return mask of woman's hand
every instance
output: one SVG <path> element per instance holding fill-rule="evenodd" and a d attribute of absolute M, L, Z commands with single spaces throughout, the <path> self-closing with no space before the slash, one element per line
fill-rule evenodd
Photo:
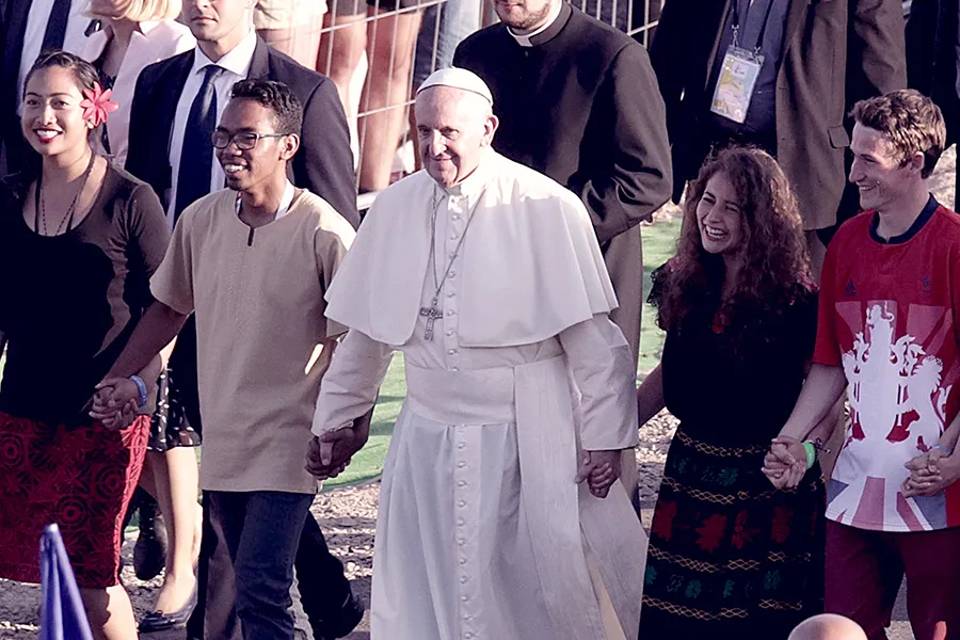
<path fill-rule="evenodd" d="M 105 428 L 112 430 L 121 429 L 130 425 L 136 417 L 139 407 L 140 394 L 137 385 L 131 380 L 127 378 L 107 378 L 96 386 L 96 390 L 89 416 L 100 422 Z"/>
<path fill-rule="evenodd" d="M 806 451 L 803 444 L 796 438 L 789 436 L 778 436 L 771 441 L 771 448 L 765 456 L 762 471 L 776 489 L 789 489 L 797 487 L 807 471 L 806 456 Z"/>

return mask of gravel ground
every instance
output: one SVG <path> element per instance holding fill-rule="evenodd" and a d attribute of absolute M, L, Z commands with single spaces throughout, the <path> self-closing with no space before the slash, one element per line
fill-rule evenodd
<path fill-rule="evenodd" d="M 360 486 L 334 490 L 318 496 L 311 508 L 328 538 L 328 542 L 333 553 L 343 560 L 348 578 L 353 582 L 354 590 L 365 602 L 369 602 L 375 524 L 379 487 L 379 481 Z M 673 417 L 664 412 L 641 429 L 641 441 L 637 453 L 642 519 L 648 529 L 668 447 L 676 425 Z M 40 588 L 0 579 L 0 640 L 26 640 L 36 638 Z M 123 581 L 129 591 L 138 618 L 150 609 L 154 595 L 160 584 L 160 578 L 144 583 L 135 577 L 129 565 L 123 570 Z M 955 155 L 952 149 L 942 159 L 931 181 L 933 190 L 941 202 L 949 206 L 953 204 Z M 909 640 L 913 637 L 906 622 L 904 599 L 901 592 L 896 608 L 889 640 Z M 349 636 L 349 640 L 368 640 L 366 617 L 358 630 Z M 152 634 L 150 640 L 182 640 L 182 633 Z M 132 540 L 128 540 L 123 549 L 128 565 L 132 556 Z"/>
<path fill-rule="evenodd" d="M 369 603 L 376 512 L 380 482 L 376 481 L 361 486 L 334 490 L 318 495 L 311 509 L 326 535 L 331 551 L 344 562 L 347 577 L 352 581 L 354 591 L 365 603 Z M 667 450 L 676 427 L 676 420 L 664 411 L 641 429 L 641 441 L 637 451 L 642 518 L 645 527 L 649 528 Z M 0 640 L 31 640 L 37 637 L 36 621 L 39 602 L 39 587 L 0 580 Z M 154 595 L 160 584 L 160 578 L 145 582 L 136 579 L 130 566 L 124 567 L 123 578 L 138 617 L 150 609 Z M 902 598 L 890 640 L 910 640 L 912 636 L 904 622 L 906 618 Z M 369 640 L 367 617 L 347 640 Z M 143 636 L 152 640 L 184 640 L 183 631 Z M 131 538 L 124 546 L 124 556 L 129 565 L 133 542 Z"/>

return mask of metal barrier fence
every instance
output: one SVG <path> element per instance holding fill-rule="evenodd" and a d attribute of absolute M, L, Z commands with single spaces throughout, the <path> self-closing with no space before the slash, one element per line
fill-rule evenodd
<path fill-rule="evenodd" d="M 316 69 L 332 78 L 337 85 L 351 124 L 361 209 L 369 205 L 373 195 L 399 176 L 416 168 L 416 155 L 411 138 L 410 113 L 414 88 L 433 70 L 450 65 L 456 44 L 472 31 L 496 21 L 492 0 L 261 0 L 261 5 L 308 7 L 315 19 L 305 39 L 310 40 L 306 64 L 316 60 Z M 648 46 L 665 0 L 569 0 L 586 13 L 627 33 Z M 911 0 L 903 0 L 904 14 L 908 16 Z M 319 14 L 324 14 L 321 26 Z"/>
<path fill-rule="evenodd" d="M 414 89 L 432 70 L 450 65 L 456 44 L 472 31 L 496 21 L 492 0 L 368 0 L 331 0 L 327 0 L 326 12 L 316 3 L 324 0 L 260 0 L 264 10 L 269 11 L 269 5 L 307 3 L 315 17 L 307 30 L 292 28 L 280 40 L 271 42 L 306 64 L 315 59 L 317 70 L 332 78 L 337 85 L 352 127 L 358 186 L 361 193 L 379 191 L 401 174 L 414 169 L 416 161 L 411 138 L 410 114 Z M 620 29 L 647 46 L 664 0 L 572 0 L 572 4 L 586 13 Z M 370 196 L 361 195 L 361 207 L 369 202 Z M 302 53 L 305 40 L 309 41 L 305 61 Z"/>

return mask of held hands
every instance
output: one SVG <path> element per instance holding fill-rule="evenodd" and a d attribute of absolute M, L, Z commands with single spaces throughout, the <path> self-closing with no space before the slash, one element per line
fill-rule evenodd
<path fill-rule="evenodd" d="M 621 476 L 621 450 L 584 450 L 582 453 L 581 464 L 576 477 L 577 484 L 586 481 L 591 494 L 599 498 L 605 498 L 614 482 Z"/>
<path fill-rule="evenodd" d="M 939 448 L 933 448 L 909 461 L 904 465 L 910 472 L 910 476 L 903 482 L 901 489 L 905 497 L 934 495 L 960 478 L 960 456 L 948 455 Z"/>
<path fill-rule="evenodd" d="M 130 425 L 137 415 L 139 404 L 139 391 L 136 385 L 131 379 L 115 377 L 103 380 L 96 386 L 89 415 L 100 422 L 104 427 L 110 430 L 122 429 Z"/>
<path fill-rule="evenodd" d="M 806 460 L 806 452 L 801 441 L 795 437 L 781 435 L 773 439 L 770 450 L 764 457 L 764 465 L 761 471 L 777 489 L 791 489 L 797 487 L 805 474 L 807 469 Z"/>
<path fill-rule="evenodd" d="M 348 426 L 313 437 L 309 443 L 305 468 L 310 474 L 321 480 L 335 477 L 344 471 L 351 461 L 352 455 L 361 449 L 367 440 L 366 434 L 359 431 L 353 422 Z"/>

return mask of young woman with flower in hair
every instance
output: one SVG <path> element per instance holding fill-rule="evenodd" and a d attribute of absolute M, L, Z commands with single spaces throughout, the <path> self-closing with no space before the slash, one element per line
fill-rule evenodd
<path fill-rule="evenodd" d="M 649 374 L 636 393 L 641 425 L 666 406 L 680 421 L 668 454 L 650 534 L 641 620 L 640 638 L 764 638 L 783 640 L 797 623 L 822 609 L 822 532 L 823 486 L 815 463 L 795 491 L 777 492 L 761 471 L 764 455 L 792 408 L 801 387 L 813 345 L 816 326 L 816 296 L 795 196 L 776 160 L 759 149 L 733 147 L 708 160 L 686 193 L 683 224 L 676 255 L 655 273 L 651 301 L 658 306 L 658 324 L 668 332 L 660 365 Z"/>
<path fill-rule="evenodd" d="M 150 301 L 149 278 L 164 255 L 169 235 L 160 203 L 151 188 L 109 164 L 96 150 L 99 129 L 115 106 L 98 83 L 95 69 L 78 57 L 61 51 L 42 53 L 25 79 L 21 121 L 22 133 L 39 158 L 32 171 L 4 178 L 0 191 L 0 332 L 8 347 L 0 391 L 0 577 L 37 583 L 39 538 L 45 524 L 59 524 L 95 637 L 132 639 L 137 633 L 130 602 L 118 578 L 123 515 L 140 473 L 147 442 L 152 382 L 159 376 L 159 359 L 133 379 L 141 394 L 113 418 L 96 422 L 86 415 L 94 387 L 112 365 Z"/>

